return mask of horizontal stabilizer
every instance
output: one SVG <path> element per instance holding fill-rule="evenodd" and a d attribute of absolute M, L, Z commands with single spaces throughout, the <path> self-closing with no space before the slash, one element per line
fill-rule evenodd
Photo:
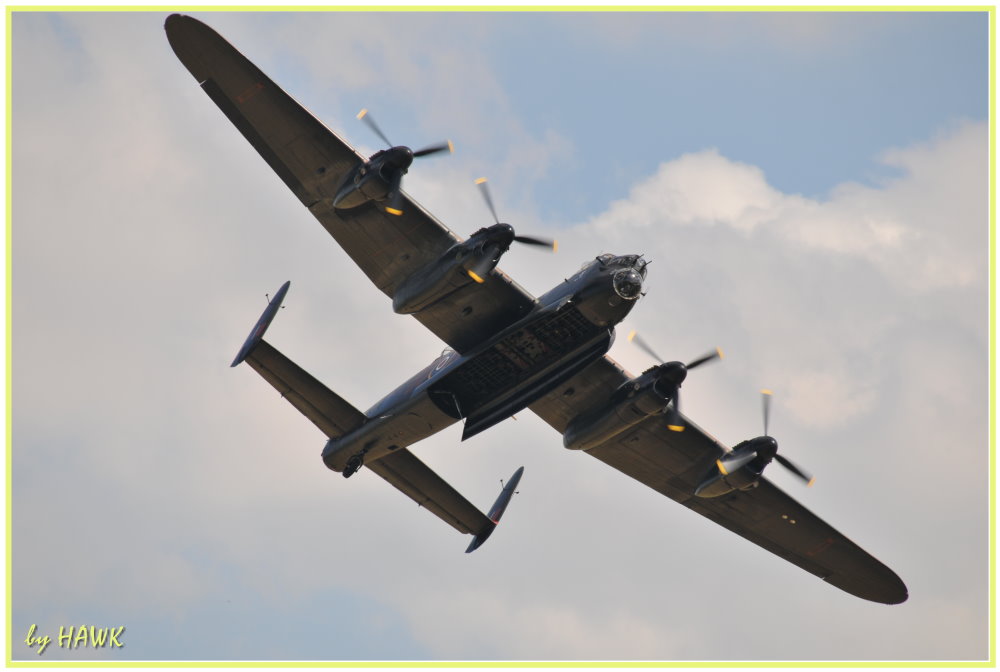
<path fill-rule="evenodd" d="M 479 530 L 492 523 L 481 511 L 408 450 L 404 448 L 400 448 L 377 460 L 366 463 L 365 467 L 379 475 L 389 483 L 408 496 L 419 505 L 437 516 L 463 534 L 474 534 Z"/>
<path fill-rule="evenodd" d="M 232 365 L 236 366 L 245 361 L 299 411 L 314 423 L 329 439 L 338 438 L 367 421 L 365 415 L 262 339 L 264 334 L 280 307 L 290 285 L 290 281 L 284 283 L 270 302 L 251 332 Z"/>
<path fill-rule="evenodd" d="M 476 535 L 465 552 L 470 553 L 477 549 L 486 541 L 496 528 L 514 493 L 524 471 L 523 465 L 514 473 L 502 490 L 499 496 L 493 506 L 490 510 L 488 516 L 490 523 L 482 528 Z"/>
<path fill-rule="evenodd" d="M 279 309 L 290 286 L 290 281 L 286 281 L 271 300 L 263 313 L 244 343 L 230 367 L 234 367 L 243 362 L 250 353 L 260 342 L 265 332 Z"/>
<path fill-rule="evenodd" d="M 247 363 L 278 391 L 285 399 L 310 420 L 329 438 L 338 438 L 366 421 L 365 415 L 285 356 L 266 341 L 261 340 L 246 358 Z"/>

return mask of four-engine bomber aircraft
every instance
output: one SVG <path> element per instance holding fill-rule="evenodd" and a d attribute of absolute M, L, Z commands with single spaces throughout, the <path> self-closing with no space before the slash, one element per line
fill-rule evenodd
<path fill-rule="evenodd" d="M 463 533 L 474 535 L 468 551 L 476 550 L 494 530 L 519 481 L 523 467 L 513 473 L 489 514 L 484 514 L 413 455 L 406 447 L 464 419 L 463 440 L 528 407 L 563 435 L 565 447 L 583 451 L 841 589 L 866 600 L 895 605 L 907 599 L 907 588 L 895 573 L 761 476 L 764 468 L 774 459 L 805 480 L 805 474 L 777 452 L 777 441 L 765 434 L 729 449 L 684 417 L 679 410 L 679 389 L 690 369 L 718 356 L 714 353 L 688 363 L 665 362 L 633 378 L 607 355 L 616 327 L 640 298 L 648 264 L 640 255 L 601 255 L 545 295 L 535 299 L 496 267 L 511 243 L 549 244 L 542 240 L 515 235 L 513 228 L 498 221 L 463 241 L 401 191 L 400 184 L 414 158 L 450 148 L 446 143 L 416 151 L 395 145 L 366 159 L 309 113 L 212 29 L 191 17 L 174 14 L 164 25 L 173 50 L 204 90 L 302 202 L 402 314 L 411 314 L 450 346 L 433 362 L 363 414 L 261 339 L 290 286 L 286 282 L 271 301 L 232 365 L 246 361 L 329 438 L 321 457 L 327 466 L 347 477 L 365 466 Z M 369 115 L 361 114 L 374 131 L 391 146 Z"/>

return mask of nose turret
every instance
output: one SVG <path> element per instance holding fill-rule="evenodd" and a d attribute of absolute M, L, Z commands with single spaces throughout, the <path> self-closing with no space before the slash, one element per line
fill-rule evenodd
<path fill-rule="evenodd" d="M 641 293 L 642 289 L 642 277 L 638 271 L 634 268 L 628 268 L 617 271 L 613 277 L 613 288 L 618 296 L 629 301 L 637 299 Z"/>
<path fill-rule="evenodd" d="M 574 302 L 587 319 L 597 325 L 607 327 L 618 323 L 626 316 L 641 296 L 648 262 L 639 255 L 616 256 L 609 254 L 600 256 L 586 268 L 586 272 L 579 282 L 574 294 Z"/>

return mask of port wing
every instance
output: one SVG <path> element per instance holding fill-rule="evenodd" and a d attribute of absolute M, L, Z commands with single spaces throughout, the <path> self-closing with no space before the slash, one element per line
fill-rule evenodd
<path fill-rule="evenodd" d="M 707 500 L 693 494 L 717 459 L 727 451 L 720 442 L 686 418 L 684 432 L 669 431 L 663 418 L 654 415 L 587 452 L 598 459 L 735 533 L 847 592 L 867 600 L 891 604 L 906 601 L 907 588 L 894 572 L 765 478 L 760 479 L 758 487 Z M 609 357 L 605 356 L 529 407 L 558 431 L 563 432 L 572 418 L 607 403 L 611 393 L 631 377 Z"/>

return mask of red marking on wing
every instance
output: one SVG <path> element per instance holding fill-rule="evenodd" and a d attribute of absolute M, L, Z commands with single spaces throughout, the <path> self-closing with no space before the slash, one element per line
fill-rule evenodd
<path fill-rule="evenodd" d="M 264 88 L 264 84 L 257 82 L 239 94 L 236 98 L 239 103 L 243 103 L 255 96 L 258 92 Z"/>
<path fill-rule="evenodd" d="M 831 546 L 833 545 L 834 541 L 832 538 L 828 538 L 823 542 L 813 549 L 806 553 L 809 557 L 813 557 L 827 550 Z"/>

